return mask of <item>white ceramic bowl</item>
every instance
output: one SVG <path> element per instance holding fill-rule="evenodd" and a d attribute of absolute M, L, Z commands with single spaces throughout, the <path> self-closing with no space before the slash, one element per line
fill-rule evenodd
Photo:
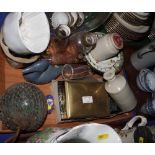
<path fill-rule="evenodd" d="M 48 20 L 45 14 L 46 13 L 36 12 L 26 12 L 22 13 L 20 12 L 16 12 L 14 13 L 9 13 L 7 17 L 5 19 L 2 30 L 5 44 L 7 45 L 9 49 L 10 49 L 17 54 L 21 55 L 34 54 L 43 52 L 47 47 L 50 39 L 50 30 Z"/>
<path fill-rule="evenodd" d="M 84 124 L 74 127 L 68 132 L 59 137 L 57 140 L 58 144 L 60 142 L 70 141 L 68 140 L 73 139 L 75 140 L 77 139 L 81 140 L 84 140 L 89 143 L 120 143 L 122 142 L 121 139 L 117 133 L 113 128 L 108 125 L 104 124 L 92 123 L 88 124 Z"/>

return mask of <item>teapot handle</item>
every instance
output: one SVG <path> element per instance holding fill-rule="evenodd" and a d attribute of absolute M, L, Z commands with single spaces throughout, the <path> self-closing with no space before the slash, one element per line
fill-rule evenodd
<path fill-rule="evenodd" d="M 141 119 L 141 122 L 137 125 L 140 126 L 145 126 L 147 124 L 147 120 L 146 117 L 140 115 L 136 115 L 138 116 L 133 117 L 130 121 L 126 123 L 125 127 L 122 129 L 120 130 L 127 130 L 133 127 L 134 123 L 139 119 Z"/>

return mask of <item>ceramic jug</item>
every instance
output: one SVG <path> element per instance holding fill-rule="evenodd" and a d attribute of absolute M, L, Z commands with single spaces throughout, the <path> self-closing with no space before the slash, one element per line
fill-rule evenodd
<path fill-rule="evenodd" d="M 147 122 L 147 120 L 144 116 L 138 115 L 134 117 L 129 121 L 127 122 L 123 129 L 119 130 L 120 129 L 115 129 L 121 138 L 122 142 L 125 143 L 134 143 L 135 141 L 134 137 L 136 129 L 137 129 L 137 126 L 134 126 L 135 122 L 138 120 L 142 121 L 138 124 L 138 127 L 142 127 L 146 126 Z"/>

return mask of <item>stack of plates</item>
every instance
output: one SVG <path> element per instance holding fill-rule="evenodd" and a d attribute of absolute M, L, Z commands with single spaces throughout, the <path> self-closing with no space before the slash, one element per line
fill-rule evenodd
<path fill-rule="evenodd" d="M 122 13 L 121 12 L 117 13 L 113 13 L 111 17 L 109 19 L 105 26 L 106 31 L 110 33 L 116 32 L 120 34 L 123 38 L 125 40 L 139 40 L 147 36 L 149 32 L 151 23 L 152 23 L 152 15 L 151 17 L 149 13 L 147 14 L 145 14 L 145 13 L 140 16 L 138 13 L 130 13 L 126 12 Z"/>

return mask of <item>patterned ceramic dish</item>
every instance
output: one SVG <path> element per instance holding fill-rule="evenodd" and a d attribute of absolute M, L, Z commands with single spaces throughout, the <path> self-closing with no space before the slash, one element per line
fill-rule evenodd
<path fill-rule="evenodd" d="M 130 25 L 132 24 L 129 24 L 122 19 L 121 18 L 117 13 L 114 13 L 108 21 L 106 25 L 105 26 L 106 31 L 109 32 L 116 32 L 120 34 L 125 40 L 137 40 L 141 39 L 146 36 L 147 36 L 149 28 L 148 26 L 139 26 L 141 27 Z"/>
<path fill-rule="evenodd" d="M 149 15 L 144 17 L 146 18 L 141 18 L 135 15 L 134 13 L 130 12 L 118 12 L 117 14 L 124 20 L 128 23 L 130 23 L 130 24 L 139 26 L 140 25 L 150 25 L 151 19 L 150 18 L 150 14 L 147 14 Z"/>

